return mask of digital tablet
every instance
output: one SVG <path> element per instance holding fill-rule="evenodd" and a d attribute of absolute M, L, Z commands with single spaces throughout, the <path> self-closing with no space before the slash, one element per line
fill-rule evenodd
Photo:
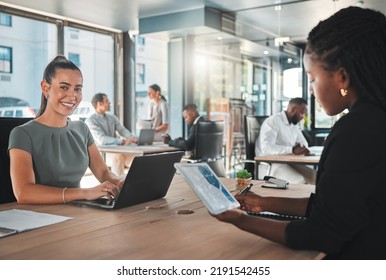
<path fill-rule="evenodd" d="M 189 185 L 204 204 L 206 206 L 210 213 L 215 215 L 226 211 L 226 210 L 238 208 L 240 204 L 222 183 L 221 183 L 216 175 L 210 167 L 205 163 L 175 163 L 174 166 L 181 174 Z"/>

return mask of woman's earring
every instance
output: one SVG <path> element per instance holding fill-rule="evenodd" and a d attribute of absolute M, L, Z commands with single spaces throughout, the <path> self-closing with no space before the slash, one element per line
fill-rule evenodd
<path fill-rule="evenodd" d="M 343 89 L 343 87 L 340 91 L 341 96 L 344 97 L 346 96 L 348 92 L 347 89 Z"/>

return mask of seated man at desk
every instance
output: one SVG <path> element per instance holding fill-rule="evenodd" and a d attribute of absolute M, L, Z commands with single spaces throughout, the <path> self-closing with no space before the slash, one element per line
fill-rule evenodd
<path fill-rule="evenodd" d="M 137 142 L 138 138 L 132 134 L 129 130 L 122 125 L 116 116 L 107 113 L 110 109 L 110 103 L 106 94 L 102 93 L 96 93 L 91 102 L 96 112 L 86 119 L 86 123 L 90 129 L 95 141 L 96 145 L 125 145 Z M 106 153 L 106 160 L 109 164 L 113 173 L 120 176 L 124 173 L 124 168 L 130 166 L 133 158 L 131 155 L 111 154 Z"/>
<path fill-rule="evenodd" d="M 166 134 L 163 139 L 164 143 L 169 145 L 170 146 L 175 147 L 183 149 L 181 150 L 189 151 L 193 150 L 195 146 L 195 136 L 196 124 L 200 121 L 204 120 L 203 116 L 200 115 L 196 104 L 187 104 L 183 109 L 182 115 L 185 121 L 189 128 L 189 134 L 187 140 L 182 137 L 177 138 L 173 140 L 171 139 L 169 135 Z"/>
<path fill-rule="evenodd" d="M 302 98 L 294 98 L 290 100 L 286 111 L 280 112 L 267 118 L 262 124 L 259 136 L 256 141 L 255 152 L 256 156 L 284 154 L 309 155 L 308 144 L 298 125 L 298 124 L 304 117 L 307 112 L 307 101 Z M 296 165 L 276 164 L 272 164 L 271 171 L 269 175 L 284 179 L 292 183 L 304 183 L 315 184 L 316 171 L 306 166 Z"/>

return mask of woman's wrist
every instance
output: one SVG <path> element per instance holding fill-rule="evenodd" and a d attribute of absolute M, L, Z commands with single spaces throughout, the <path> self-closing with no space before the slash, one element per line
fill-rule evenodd
<path fill-rule="evenodd" d="M 62 194 L 62 198 L 63 204 L 66 204 L 67 203 L 65 195 L 66 193 L 67 187 L 65 187 L 64 189 L 63 187 Z"/>

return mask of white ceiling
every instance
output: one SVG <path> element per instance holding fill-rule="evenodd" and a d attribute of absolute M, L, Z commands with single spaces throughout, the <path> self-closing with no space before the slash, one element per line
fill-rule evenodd
<path fill-rule="evenodd" d="M 138 30 L 138 19 L 142 18 L 201 8 L 205 6 L 215 8 L 234 15 L 239 23 L 239 31 L 243 33 L 243 37 L 258 41 L 268 38 L 289 36 L 293 42 L 304 41 L 311 28 L 321 20 L 326 18 L 341 8 L 363 2 L 362 7 L 376 9 L 386 13 L 386 0 L 380 0 L 278 0 L 178 0 L 7 0 L 0 1 L 0 5 L 10 4 L 61 16 L 71 19 L 79 20 L 124 31 Z M 275 10 L 276 3 L 281 3 L 281 11 Z"/>

